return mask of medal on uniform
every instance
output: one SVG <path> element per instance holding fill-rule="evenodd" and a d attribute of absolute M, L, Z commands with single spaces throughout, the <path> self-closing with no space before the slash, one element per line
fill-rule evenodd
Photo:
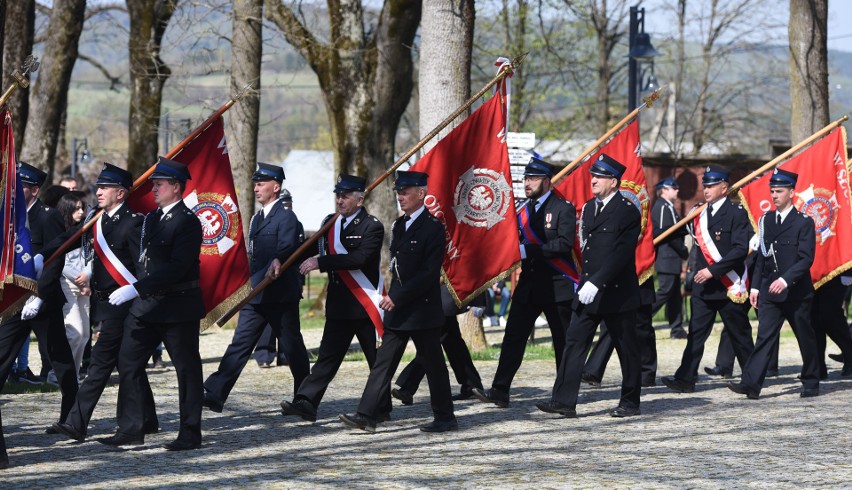
<path fill-rule="evenodd" d="M 546 225 L 545 223 L 545 228 L 551 228 L 552 217 L 552 213 L 547 213 L 545 217 Z"/>
<path fill-rule="evenodd" d="M 720 241 L 721 237 L 721 231 L 716 231 L 715 234 L 715 239 L 716 241 Z"/>

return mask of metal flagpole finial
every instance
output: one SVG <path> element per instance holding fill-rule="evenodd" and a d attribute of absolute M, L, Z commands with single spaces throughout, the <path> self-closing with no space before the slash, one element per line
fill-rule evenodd
<path fill-rule="evenodd" d="M 234 96 L 234 100 L 239 100 L 244 97 L 244 96 L 250 92 L 254 92 L 255 91 L 254 86 L 254 82 L 250 82 L 240 89 L 236 95 Z"/>
<path fill-rule="evenodd" d="M 16 80 L 19 86 L 26 89 L 29 85 L 28 75 L 38 70 L 40 64 L 37 57 L 29 55 L 24 62 L 20 70 L 16 70 L 11 74 Z"/>
<path fill-rule="evenodd" d="M 662 86 L 642 99 L 644 104 L 648 107 L 653 107 L 653 104 L 661 97 L 662 93 L 666 90 L 667 86 Z"/>

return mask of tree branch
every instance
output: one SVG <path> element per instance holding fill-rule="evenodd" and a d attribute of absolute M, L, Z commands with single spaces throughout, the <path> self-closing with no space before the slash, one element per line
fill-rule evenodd
<path fill-rule="evenodd" d="M 81 53 L 77 56 L 79 60 L 87 62 L 100 71 L 110 83 L 109 91 L 110 90 L 118 92 L 118 88 L 117 87 L 122 85 L 120 78 L 112 75 L 101 63 L 89 56 Z"/>
<path fill-rule="evenodd" d="M 288 42 L 298 50 L 300 54 L 304 57 L 318 75 L 320 74 L 320 68 L 326 55 L 327 47 L 318 41 L 315 37 L 296 16 L 290 8 L 285 6 L 281 0 L 264 0 L 265 7 L 264 12 L 267 19 L 275 24 L 278 29 L 282 32 Z"/>

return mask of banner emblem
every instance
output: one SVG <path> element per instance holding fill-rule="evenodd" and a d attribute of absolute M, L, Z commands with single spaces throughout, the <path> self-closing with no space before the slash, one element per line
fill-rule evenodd
<path fill-rule="evenodd" d="M 497 224 L 506 219 L 506 214 L 513 202 L 512 189 L 502 172 L 485 168 L 476 168 L 472 167 L 460 176 L 454 194 L 454 203 L 452 207 L 458 222 L 474 227 L 490 229 Z"/>
<path fill-rule="evenodd" d="M 638 183 L 631 181 L 624 180 L 621 184 L 620 191 L 623 197 L 632 203 L 640 213 L 641 217 L 641 233 L 644 233 L 649 215 L 648 210 L 650 203 L 650 199 L 646 188 L 644 184 Z"/>
<path fill-rule="evenodd" d="M 230 196 L 217 193 L 203 193 L 197 194 L 193 192 L 184 199 L 186 204 L 196 214 L 202 225 L 203 238 L 201 255 L 222 255 L 236 244 L 237 231 L 240 227 L 240 218 L 237 205 Z"/>
<path fill-rule="evenodd" d="M 823 188 L 815 188 L 812 183 L 804 192 L 796 193 L 796 203 L 803 213 L 807 214 L 814 220 L 817 242 L 821 245 L 834 235 L 840 206 L 835 193 Z"/>

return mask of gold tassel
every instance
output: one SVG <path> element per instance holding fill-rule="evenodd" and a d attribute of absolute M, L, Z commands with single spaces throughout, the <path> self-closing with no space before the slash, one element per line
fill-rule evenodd
<path fill-rule="evenodd" d="M 214 307 L 201 321 L 200 332 L 203 332 L 215 323 L 221 316 L 232 308 L 245 298 L 250 292 L 252 288 L 249 280 L 246 283 L 239 288 L 227 298 Z"/>

